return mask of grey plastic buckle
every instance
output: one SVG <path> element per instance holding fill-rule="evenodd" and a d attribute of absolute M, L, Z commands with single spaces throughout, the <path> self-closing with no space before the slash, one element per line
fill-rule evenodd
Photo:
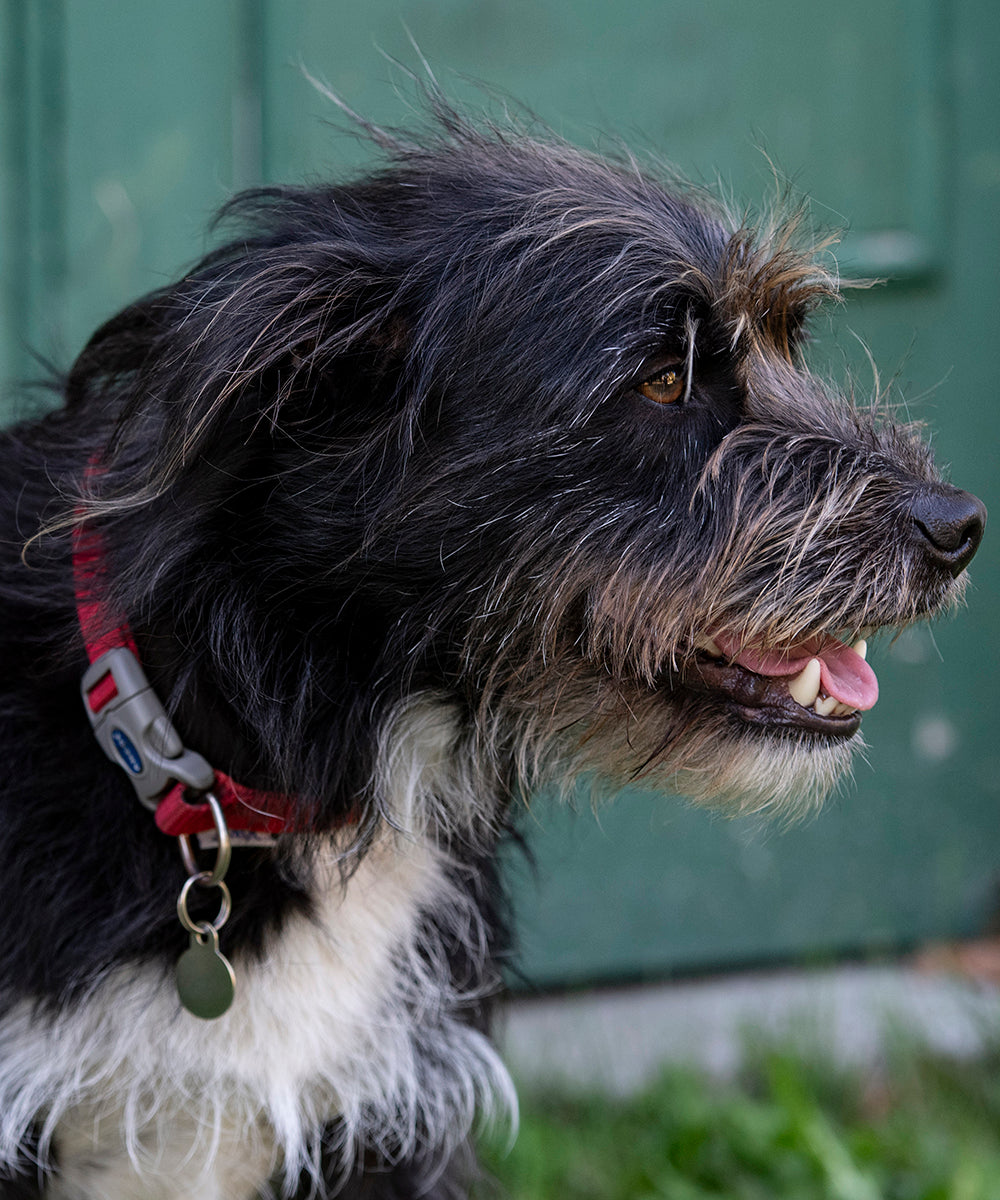
<path fill-rule="evenodd" d="M 124 769 L 142 803 L 154 811 L 163 793 L 177 781 L 201 793 L 214 786 L 214 772 L 205 759 L 184 746 L 134 654 L 125 647 L 117 647 L 107 652 L 94 662 L 83 676 L 81 687 L 85 709 L 97 739 L 108 758 Z M 90 691 L 109 673 L 118 692 L 95 713 L 88 702 Z"/>

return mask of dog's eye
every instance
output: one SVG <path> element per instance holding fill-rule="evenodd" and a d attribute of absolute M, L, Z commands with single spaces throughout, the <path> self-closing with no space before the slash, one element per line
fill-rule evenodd
<path fill-rule="evenodd" d="M 684 397 L 686 389 L 686 377 L 683 367 L 679 364 L 668 368 L 640 384 L 638 390 L 645 397 L 661 405 L 667 405 L 676 403 Z"/>

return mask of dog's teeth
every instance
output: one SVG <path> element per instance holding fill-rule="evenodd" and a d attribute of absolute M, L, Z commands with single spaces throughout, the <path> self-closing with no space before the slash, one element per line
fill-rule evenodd
<path fill-rule="evenodd" d="M 853 713 L 855 710 L 848 705 L 838 702 L 834 710 L 834 715 L 839 716 L 847 716 Z"/>
<path fill-rule="evenodd" d="M 711 656 L 717 658 L 722 656 L 722 651 L 714 640 L 706 635 L 701 635 L 693 642 L 696 648 L 705 652 Z"/>
<path fill-rule="evenodd" d="M 828 716 L 834 714 L 840 703 L 833 697 L 829 696 L 822 699 L 817 699 L 813 707 L 815 712 L 821 716 Z"/>
<path fill-rule="evenodd" d="M 852 645 L 851 649 L 863 659 L 866 659 L 867 655 L 867 641 L 864 639 L 860 639 Z"/>
<path fill-rule="evenodd" d="M 792 697 L 797 703 L 806 708 L 811 708 L 816 701 L 819 693 L 821 676 L 821 667 L 820 660 L 813 657 L 799 674 L 788 681 L 788 688 Z"/>

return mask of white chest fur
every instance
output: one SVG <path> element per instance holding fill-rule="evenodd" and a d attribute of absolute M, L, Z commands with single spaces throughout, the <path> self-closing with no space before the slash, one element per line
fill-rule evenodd
<path fill-rule="evenodd" d="M 334 846 L 318 866 L 316 915 L 289 923 L 260 962 L 235 962 L 238 991 L 232 1009 L 216 1021 L 201 1021 L 181 1009 L 169 972 L 150 966 L 117 969 L 100 982 L 83 1001 L 55 1017 L 41 1018 L 24 1003 L 0 1021 L 0 1161 L 10 1161 L 31 1122 L 43 1120 L 43 1146 L 52 1143 L 60 1168 L 50 1188 L 52 1200 L 176 1200 L 250 1197 L 278 1169 L 293 1177 L 318 1165 L 318 1134 L 333 1116 L 343 1131 L 345 1162 L 358 1142 L 411 1154 L 423 1139 L 443 1146 L 466 1135 L 477 1108 L 512 1115 L 517 1106 L 508 1075 L 487 1040 L 455 1017 L 459 997 L 449 976 L 446 950 L 461 942 L 473 956 L 485 944 L 480 914 L 450 876 L 448 860 L 423 830 L 480 818 L 444 706 L 427 701 L 406 708 L 382 745 L 381 806 L 391 820 L 345 883 Z"/>
<path fill-rule="evenodd" d="M 508 1075 L 487 1040 L 456 1018 L 456 1009 L 467 996 L 457 995 L 448 970 L 448 950 L 463 944 L 469 957 L 483 954 L 486 942 L 480 912 L 455 880 L 438 842 L 441 833 L 490 821 L 472 758 L 462 750 L 450 706 L 426 695 L 405 706 L 386 727 L 372 796 L 385 816 L 379 837 L 344 881 L 334 845 L 315 866 L 315 916 L 289 922 L 261 962 L 235 962 L 238 994 L 230 1011 L 215 1021 L 201 1021 L 181 1009 L 168 968 L 125 966 L 108 975 L 81 1001 L 54 1017 L 39 1017 L 26 1002 L 0 1020 L 0 1162 L 12 1161 L 29 1126 L 42 1121 L 42 1149 L 53 1145 L 59 1166 L 50 1188 L 51 1200 L 237 1200 L 254 1195 L 277 1170 L 294 1179 L 303 1170 L 317 1170 L 321 1130 L 335 1116 L 342 1134 L 344 1163 L 360 1143 L 407 1156 L 424 1140 L 442 1147 L 465 1136 L 477 1110 L 513 1118 L 517 1103 Z"/>
<path fill-rule="evenodd" d="M 453 1019 L 450 983 L 420 944 L 423 911 L 449 914 L 468 931 L 471 915 L 449 882 L 442 855 L 425 842 L 388 831 L 343 884 L 332 860 L 316 920 L 299 919 L 286 929 L 262 963 L 235 963 L 239 992 L 231 1010 L 217 1021 L 198 1021 L 180 1008 L 171 980 L 151 967 L 111 974 L 83 1003 L 55 1019 L 38 1020 L 25 1005 L 0 1025 L 0 1150 L 9 1158 L 27 1120 L 43 1111 L 61 1170 L 50 1194 L 60 1200 L 198 1197 L 248 1197 L 282 1164 L 293 1174 L 316 1163 L 318 1131 L 332 1116 L 339 1116 L 349 1143 L 360 1137 L 377 1144 L 425 1124 L 433 1138 L 465 1133 L 477 1104 L 508 1088 L 505 1073 L 485 1039 Z"/>

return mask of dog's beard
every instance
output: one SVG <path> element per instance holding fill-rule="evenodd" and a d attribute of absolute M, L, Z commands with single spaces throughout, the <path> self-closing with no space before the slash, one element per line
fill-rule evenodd
<path fill-rule="evenodd" d="M 800 730 L 759 727 L 741 721 L 716 703 L 685 691 L 626 684 L 585 668 L 567 676 L 549 672 L 531 688 L 506 697 L 497 725 L 517 730 L 512 738 L 522 786 L 570 788 L 582 777 L 592 778 L 603 791 L 632 785 L 666 790 L 730 813 L 764 812 L 791 819 L 815 810 L 850 770 L 854 753 L 865 746 L 859 733 L 849 738 L 825 738 Z"/>

